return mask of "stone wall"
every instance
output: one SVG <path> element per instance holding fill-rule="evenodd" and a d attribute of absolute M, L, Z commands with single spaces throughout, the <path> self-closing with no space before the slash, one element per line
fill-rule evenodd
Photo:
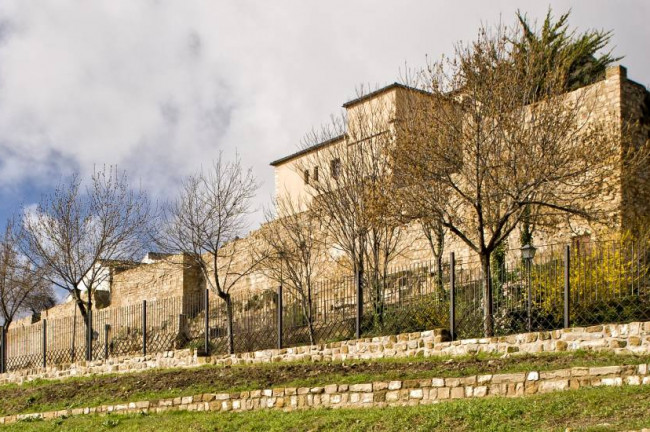
<path fill-rule="evenodd" d="M 313 387 L 300 387 L 272 388 L 230 393 L 211 393 L 165 399 L 122 403 L 39 413 L 0 417 L 0 424 L 8 424 L 23 420 L 48 419 L 77 415 L 118 413 L 160 413 L 168 411 L 214 411 L 231 412 L 254 411 L 266 409 L 280 409 L 286 411 L 301 409 L 334 408 L 352 408 L 425 405 L 453 400 L 494 396 L 515 397 L 599 386 L 650 385 L 649 364 L 627 366 L 581 367 L 549 371 L 530 371 L 517 373 L 478 375 L 450 378 L 435 378 L 399 381 L 384 381 L 354 384 L 331 384 Z"/>
<path fill-rule="evenodd" d="M 142 300 L 153 301 L 176 296 L 197 296 L 206 288 L 200 273 L 196 266 L 191 265 L 189 258 L 183 255 L 176 255 L 151 264 L 145 264 L 122 272 L 114 276 L 111 285 L 111 307 L 117 307 L 141 303 Z"/>
<path fill-rule="evenodd" d="M 152 355 L 114 358 L 103 361 L 85 362 L 69 365 L 11 372 L 0 375 L 0 384 L 19 383 L 36 379 L 51 379 L 107 373 L 123 373 L 155 368 L 188 367 L 206 364 L 227 365 L 299 361 L 322 362 L 422 356 L 455 356 L 482 353 L 494 353 L 511 355 L 547 352 L 559 352 L 581 350 L 608 351 L 619 354 L 623 353 L 650 354 L 650 321 L 625 324 L 614 324 L 586 327 L 577 327 L 552 331 L 527 333 L 501 337 L 448 341 L 448 331 L 440 329 L 421 332 L 337 342 L 321 345 L 306 346 L 209 357 L 200 357 L 188 350 L 171 351 Z"/>

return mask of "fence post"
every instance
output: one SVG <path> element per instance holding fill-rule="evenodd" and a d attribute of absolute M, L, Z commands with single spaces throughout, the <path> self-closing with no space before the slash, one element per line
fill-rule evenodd
<path fill-rule="evenodd" d="M 47 368 L 47 320 L 43 318 L 42 323 L 42 349 L 43 359 L 42 357 L 43 364 L 43 368 Z"/>
<path fill-rule="evenodd" d="M 209 342 L 210 342 L 209 327 L 209 289 L 205 289 L 205 322 L 204 343 L 204 347 L 205 355 L 209 355 L 210 351 Z"/>
<path fill-rule="evenodd" d="M 146 300 L 143 300 L 142 305 L 142 352 L 143 356 L 147 356 L 147 304 Z"/>
<path fill-rule="evenodd" d="M 363 271 L 357 270 L 355 274 L 356 301 L 356 310 L 355 331 L 355 335 L 356 339 L 361 339 L 361 328 L 363 313 Z"/>
<path fill-rule="evenodd" d="M 455 321 L 456 309 L 455 290 L 456 286 L 455 271 L 455 253 L 451 251 L 450 256 L 450 333 L 452 342 L 455 339 L 456 331 Z"/>
<path fill-rule="evenodd" d="M 571 267 L 570 259 L 570 246 L 566 244 L 565 248 L 564 271 L 564 328 L 570 327 L 570 265 Z"/>
<path fill-rule="evenodd" d="M 92 309 L 89 308 L 87 313 L 86 332 L 86 361 L 92 361 Z"/>
<path fill-rule="evenodd" d="M 278 287 L 277 294 L 277 338 L 278 336 L 277 345 L 277 349 L 282 349 L 283 341 L 283 285 L 281 282 Z"/>
<path fill-rule="evenodd" d="M 110 326 L 109 324 L 105 324 L 104 329 L 104 360 L 107 360 L 109 355 L 109 344 L 108 339 Z"/>
<path fill-rule="evenodd" d="M 6 371 L 6 330 L 5 326 L 0 326 L 0 373 L 5 373 Z"/>

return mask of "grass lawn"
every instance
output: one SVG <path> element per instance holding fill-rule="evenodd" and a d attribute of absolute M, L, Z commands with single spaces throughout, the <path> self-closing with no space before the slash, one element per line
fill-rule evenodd
<path fill-rule="evenodd" d="M 49 421 L 35 421 L 6 426 L 0 430 L 32 432 L 41 431 L 156 431 L 309 431 L 464 431 L 564 431 L 568 426 L 577 431 L 615 431 L 650 427 L 650 386 L 625 387 L 602 387 L 516 398 L 506 398 L 498 397 L 447 402 L 429 406 L 334 410 L 328 409 L 289 412 L 273 411 L 261 411 L 245 413 L 228 413 L 172 412 L 160 414 L 85 416 Z"/>
<path fill-rule="evenodd" d="M 577 366 L 598 366 L 645 363 L 650 362 L 650 356 L 616 355 L 609 353 L 583 352 L 569 352 L 505 357 L 484 355 L 452 358 L 413 358 L 323 363 L 280 363 L 229 367 L 209 366 L 186 369 L 150 370 L 146 372 L 65 379 L 58 381 L 38 381 L 17 385 L 0 386 L 0 415 L 47 411 L 143 400 L 152 400 L 205 393 L 230 392 L 277 387 L 310 387 L 334 383 L 346 384 L 439 377 L 458 377 L 471 375 L 559 369 Z"/>

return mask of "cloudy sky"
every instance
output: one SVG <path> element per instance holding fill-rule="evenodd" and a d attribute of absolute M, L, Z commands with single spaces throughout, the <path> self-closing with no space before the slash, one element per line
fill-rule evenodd
<path fill-rule="evenodd" d="M 452 50 L 454 42 L 473 40 L 480 24 L 513 23 L 517 8 L 541 20 L 549 4 L 541 2 L 487 1 L 305 1 L 93 0 L 1 0 L 0 5 L 0 222 L 13 209 L 36 202 L 55 184 L 72 172 L 90 173 L 95 165 L 116 164 L 127 171 L 132 181 L 143 185 L 157 198 L 173 194 L 180 177 L 210 163 L 221 150 L 228 158 L 238 151 L 245 165 L 252 166 L 261 185 L 257 206 L 269 203 L 273 188 L 273 170 L 267 163 L 296 150 L 302 137 L 340 111 L 341 104 L 352 98 L 360 84 L 373 87 L 398 81 L 405 65 L 417 67 Z M 650 86 L 649 25 L 650 1 L 592 1 L 550 3 L 557 14 L 572 9 L 571 26 L 584 30 L 592 28 L 613 30 L 614 53 L 622 57 L 630 78 Z"/>

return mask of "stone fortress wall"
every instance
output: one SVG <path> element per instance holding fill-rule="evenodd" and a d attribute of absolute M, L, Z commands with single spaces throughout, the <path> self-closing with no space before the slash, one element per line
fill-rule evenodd
<path fill-rule="evenodd" d="M 109 310 L 132 305 L 140 305 L 144 299 L 150 302 L 172 297 L 197 298 L 206 287 L 199 270 L 191 265 L 184 257 L 178 256 L 143 265 L 114 274 L 111 281 Z M 625 67 L 616 66 L 608 68 L 605 79 L 575 92 L 586 92 L 594 101 L 594 109 L 591 115 L 612 119 L 621 125 L 627 122 L 647 121 L 646 125 L 637 139 L 646 139 L 650 125 L 650 95 L 644 87 L 627 79 Z M 413 224 L 403 227 L 401 234 L 402 250 L 392 262 L 392 266 L 397 268 L 434 260 L 429 245 L 419 226 Z M 620 185 L 620 193 L 605 200 L 615 218 L 628 213 L 647 212 L 647 208 L 637 209 L 640 202 L 647 207 L 650 197 L 638 200 L 639 194 L 648 194 L 649 184 L 640 185 Z M 289 193 L 303 194 L 304 182 L 298 181 L 300 173 L 295 172 L 299 159 L 309 154 L 286 158 L 275 165 L 276 181 L 276 190 L 283 190 Z M 277 284 L 266 275 L 264 269 L 260 269 L 241 279 L 232 291 L 235 295 L 274 289 Z M 249 255 L 251 250 L 259 246 L 260 240 L 257 231 L 236 242 L 238 253 L 235 260 L 235 271 L 245 268 L 250 262 Z M 53 320 L 72 317 L 79 312 L 71 301 L 42 312 L 39 319 Z M 24 338 L 32 338 L 24 346 L 37 346 L 41 336 L 38 332 L 28 330 L 31 326 L 39 324 L 29 317 L 14 322 L 9 330 L 23 329 Z M 322 273 L 335 277 L 350 271 L 332 251 L 322 264 L 328 270 Z M 570 235 L 566 227 L 554 233 L 536 233 L 536 243 L 566 242 Z M 469 258 L 470 251 L 456 239 L 448 238 L 445 246 L 447 251 L 455 251 L 459 262 Z M 400 98 L 399 93 L 407 90 L 398 87 L 390 90 L 388 100 L 398 105 Z M 516 245 L 519 234 L 515 232 L 511 243 Z M 643 172 L 641 178 L 647 182 L 650 176 Z M 372 98 L 356 103 L 374 103 Z M 593 232 L 586 225 L 584 231 Z M 349 109 L 355 109 L 355 103 Z"/>

